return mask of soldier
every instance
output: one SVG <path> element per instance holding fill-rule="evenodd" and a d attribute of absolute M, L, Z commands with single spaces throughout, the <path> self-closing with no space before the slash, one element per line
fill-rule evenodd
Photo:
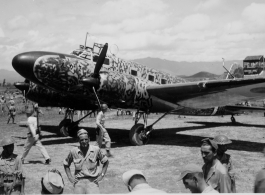
<path fill-rule="evenodd" d="M 15 102 L 13 96 L 11 96 L 9 102 L 8 102 L 11 106 L 13 104 L 14 106 Z"/>
<path fill-rule="evenodd" d="M 89 136 L 86 130 L 82 129 L 77 132 L 79 140 L 80 146 L 72 149 L 63 163 L 64 164 L 64 168 L 69 180 L 74 186 L 74 194 L 87 194 L 91 193 L 96 194 L 100 193 L 99 188 L 99 181 L 101 181 L 105 175 L 108 167 L 109 162 L 107 157 L 102 153 L 99 147 L 95 146 L 89 144 Z M 73 161 L 75 168 L 75 174 L 73 178 L 70 170 L 70 166 Z M 102 169 L 99 167 L 101 162 L 103 165 Z"/>
<path fill-rule="evenodd" d="M 188 164 L 181 170 L 181 174 L 178 179 L 178 181 L 182 180 L 185 187 L 189 189 L 192 193 L 219 193 L 219 192 L 213 189 L 212 186 L 208 185 L 205 181 L 203 173 L 202 168 L 197 165 L 193 164 Z"/>
<path fill-rule="evenodd" d="M 138 193 L 142 194 L 153 193 L 167 193 L 163 191 L 153 188 L 148 184 L 144 175 L 141 170 L 132 170 L 125 172 L 122 176 L 123 182 L 131 193 Z"/>
<path fill-rule="evenodd" d="M 111 144 L 111 140 L 109 135 L 106 129 L 104 124 L 105 122 L 105 114 L 108 108 L 109 107 L 105 104 L 102 104 L 102 111 L 99 112 L 96 119 L 96 126 L 97 124 L 96 135 L 97 144 L 101 149 L 103 138 L 105 141 L 105 145 L 108 158 L 113 156 L 110 152 Z"/>
<path fill-rule="evenodd" d="M 27 120 L 29 132 L 27 135 L 27 140 L 24 147 L 24 151 L 22 155 L 22 161 L 24 164 L 24 160 L 25 158 L 28 154 L 30 150 L 33 145 L 36 145 L 41 152 L 45 159 L 45 164 L 50 164 L 51 160 L 45 148 L 42 144 L 39 138 L 40 134 L 41 133 L 37 132 L 37 123 L 36 112 L 32 109 L 28 108 L 26 111 L 26 114 L 28 118 Z"/>
<path fill-rule="evenodd" d="M 42 191 L 41 189 L 41 194 L 62 194 L 64 189 L 64 181 L 61 174 L 58 170 L 54 169 L 50 170 L 49 170 L 44 177 L 42 177 L 41 181 Z"/>
<path fill-rule="evenodd" d="M 8 125 L 11 118 L 12 118 L 13 125 L 14 124 L 15 124 L 14 120 L 15 122 L 16 109 L 14 104 L 16 103 L 13 101 L 9 103 L 11 104 L 10 105 L 8 109 L 9 113 L 9 115 L 7 123 Z"/>
<path fill-rule="evenodd" d="M 24 185 L 25 183 L 23 175 L 22 164 L 21 160 L 17 155 L 13 153 L 15 140 L 13 138 L 9 137 L 4 137 L 0 142 L 0 147 L 3 147 L 3 151 L 0 156 L 0 194 L 24 194 Z"/>
<path fill-rule="evenodd" d="M 4 113 L 6 100 L 3 95 L 2 95 L 0 99 L 1 111 L 3 113 Z"/>
<path fill-rule="evenodd" d="M 227 145 L 232 143 L 232 141 L 228 139 L 229 138 L 224 135 L 217 135 L 219 136 L 215 136 L 213 140 L 218 144 L 217 157 L 217 158 L 226 168 L 230 177 L 231 181 L 231 187 L 232 193 L 236 193 L 235 176 L 235 174 L 233 168 L 232 160 L 230 155 L 226 153 L 227 149 Z"/>
<path fill-rule="evenodd" d="M 217 151 L 218 147 L 217 143 L 212 140 L 208 138 L 202 140 L 201 150 L 201 154 L 205 164 L 204 164 L 202 168 L 205 180 L 208 185 L 210 185 L 216 190 L 220 193 L 231 193 L 231 180 L 226 169 L 217 158 Z"/>

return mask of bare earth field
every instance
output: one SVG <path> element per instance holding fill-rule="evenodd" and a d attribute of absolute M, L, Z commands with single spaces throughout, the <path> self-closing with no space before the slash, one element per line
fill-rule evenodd
<path fill-rule="evenodd" d="M 200 141 L 206 137 L 212 137 L 219 134 L 223 134 L 229 137 L 233 142 L 230 147 L 228 153 L 232 155 L 236 172 L 236 183 L 237 191 L 242 193 L 253 192 L 253 186 L 255 175 L 260 169 L 264 167 L 264 156 L 262 152 L 265 144 L 264 133 L 265 129 L 265 119 L 262 113 L 250 115 L 244 115 L 235 117 L 239 124 L 233 125 L 230 121 L 230 116 L 220 117 L 192 117 L 190 116 L 178 118 L 178 116 L 167 116 L 154 126 L 155 130 L 148 144 L 144 146 L 131 146 L 128 138 L 129 130 L 133 124 L 131 116 L 116 116 L 116 110 L 107 113 L 106 126 L 112 140 L 112 151 L 115 157 L 110 159 L 110 163 L 106 176 L 100 184 L 100 189 L 101 193 L 126 193 L 128 192 L 122 181 L 121 177 L 124 172 L 131 169 L 138 169 L 143 170 L 150 185 L 163 190 L 169 193 L 185 193 L 190 191 L 185 189 L 182 182 L 176 182 L 181 167 L 188 163 L 195 163 L 203 166 L 203 162 L 200 153 Z M 69 137 L 57 137 L 54 132 L 57 126 L 62 119 L 64 115 L 58 115 L 58 109 L 48 110 L 43 108 L 44 115 L 40 120 L 42 130 L 44 137 L 42 141 L 52 159 L 51 165 L 44 165 L 44 159 L 36 147 L 33 147 L 26 159 L 26 164 L 24 164 L 24 170 L 26 174 L 26 181 L 25 194 L 39 194 L 41 186 L 40 183 L 41 177 L 50 169 L 55 168 L 62 172 L 65 183 L 65 188 L 64 193 L 68 194 L 72 192 L 73 188 L 68 180 L 63 167 L 62 162 L 72 147 L 79 145 L 77 141 Z M 21 155 L 23 151 L 23 147 L 26 140 L 27 129 L 26 125 L 26 116 L 19 114 L 16 118 L 16 124 L 6 124 L 7 116 L 0 118 L 0 135 L 1 139 L 5 135 L 12 135 L 16 140 L 15 154 Z M 91 140 L 91 144 L 95 144 L 95 118 L 86 118 L 84 122 L 79 125 L 85 128 L 90 132 Z M 151 114 L 148 121 L 149 125 L 161 115 Z M 75 170 L 72 164 L 71 171 Z"/>

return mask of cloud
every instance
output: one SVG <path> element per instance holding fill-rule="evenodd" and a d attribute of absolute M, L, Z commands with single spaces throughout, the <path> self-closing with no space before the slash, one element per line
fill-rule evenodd
<path fill-rule="evenodd" d="M 36 13 L 32 12 L 34 13 L 29 13 L 28 15 L 24 16 L 25 15 L 20 15 L 16 16 L 7 22 L 7 25 L 8 29 L 13 30 L 22 29 L 30 26 L 31 25 L 35 25 L 40 24 L 43 19 L 43 15 L 40 13 Z"/>
<path fill-rule="evenodd" d="M 133 19 L 137 18 L 138 19 L 142 19 L 140 18 L 145 17 L 151 13 L 165 13 L 166 10 L 168 6 L 167 4 L 160 0 L 135 0 L 131 1 L 125 0 L 116 0 L 114 1 L 108 1 L 102 6 L 100 10 L 99 15 L 102 16 L 101 21 L 102 22 L 106 23 L 113 22 L 111 23 L 118 22 L 128 19 L 128 18 Z"/>
<path fill-rule="evenodd" d="M 16 16 L 16 17 L 7 22 L 7 26 L 10 30 L 14 30 L 27 27 L 28 26 L 30 22 L 29 21 L 26 17 L 22 16 Z"/>
<path fill-rule="evenodd" d="M 0 37 L 5 37 L 5 34 L 2 28 L 0 26 Z"/>
<path fill-rule="evenodd" d="M 217 7 L 221 4 L 221 0 L 208 0 L 204 1 L 201 1 L 197 7 L 195 7 L 195 10 L 207 10 L 212 9 Z"/>
<path fill-rule="evenodd" d="M 247 7 L 243 10 L 242 15 L 244 19 L 245 23 L 247 23 L 247 24 L 250 29 L 251 27 L 254 32 L 263 31 L 265 30 L 265 21 L 264 23 L 265 15 L 265 4 L 252 3 L 251 5 Z"/>

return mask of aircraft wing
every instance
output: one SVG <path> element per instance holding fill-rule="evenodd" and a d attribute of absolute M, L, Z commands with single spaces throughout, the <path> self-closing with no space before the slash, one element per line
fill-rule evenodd
<path fill-rule="evenodd" d="M 147 90 L 150 95 L 172 103 L 187 107 L 204 108 L 215 106 L 224 106 L 229 104 L 233 104 L 251 99 L 260 98 L 262 99 L 265 95 L 265 78 L 252 78 L 250 79 L 245 79 L 223 80 L 213 80 L 194 82 L 186 83 L 170 84 L 155 86 L 147 86 Z"/>
<path fill-rule="evenodd" d="M 231 111 L 235 111 L 236 113 L 236 111 L 251 112 L 265 112 L 265 107 L 249 106 L 251 107 L 247 106 L 243 106 L 233 105 L 228 105 L 224 107 L 226 108 L 224 109 Z"/>

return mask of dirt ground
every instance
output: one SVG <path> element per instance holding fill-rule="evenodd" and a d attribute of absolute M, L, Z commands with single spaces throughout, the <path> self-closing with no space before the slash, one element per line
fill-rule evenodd
<path fill-rule="evenodd" d="M 167 116 L 154 126 L 155 129 L 148 144 L 144 146 L 132 146 L 128 140 L 129 130 L 133 126 L 132 116 L 116 116 L 116 110 L 107 113 L 106 122 L 106 126 L 112 140 L 112 151 L 115 157 L 109 159 L 110 163 L 107 173 L 104 179 L 100 184 L 100 189 L 101 193 L 128 193 L 127 189 L 124 185 L 121 177 L 124 172 L 131 169 L 142 169 L 150 185 L 154 187 L 165 191 L 169 193 L 184 193 L 188 192 L 182 183 L 176 181 L 181 167 L 188 163 L 195 163 L 203 166 L 203 162 L 200 153 L 200 144 L 202 139 L 206 137 L 212 137 L 219 134 L 223 134 L 229 137 L 233 142 L 230 147 L 228 153 L 232 155 L 236 174 L 236 182 L 237 192 L 245 193 L 253 192 L 253 186 L 255 175 L 260 169 L 264 167 L 264 156 L 262 152 L 265 141 L 264 137 L 265 119 L 262 113 L 247 115 L 236 116 L 237 124 L 233 125 L 230 121 L 230 116 L 218 117 L 196 117 L 188 116 L 179 118 L 178 116 Z M 62 172 L 65 184 L 64 194 L 72 193 L 73 188 L 68 180 L 63 167 L 62 162 L 72 147 L 79 145 L 77 141 L 69 137 L 58 137 L 55 133 L 58 124 L 63 119 L 63 115 L 59 115 L 57 109 L 47 110 L 43 108 L 44 115 L 40 120 L 42 130 L 44 137 L 42 141 L 51 157 L 52 161 L 51 165 L 44 165 L 44 159 L 36 147 L 33 147 L 26 159 L 24 166 L 24 170 L 26 174 L 26 181 L 25 194 L 39 194 L 41 186 L 40 183 L 41 177 L 50 169 L 55 168 Z M 12 135 L 16 140 L 15 154 L 21 155 L 23 151 L 23 147 L 26 140 L 27 129 L 26 124 L 26 116 L 19 114 L 16 118 L 16 124 L 6 124 L 7 117 L 0 117 L 0 135 L 1 139 L 5 135 Z M 87 129 L 90 133 L 91 139 L 91 144 L 95 144 L 95 118 L 86 118 L 80 126 Z M 149 125 L 161 115 L 151 114 L 148 121 Z M 72 172 L 75 168 L 71 166 Z"/>

